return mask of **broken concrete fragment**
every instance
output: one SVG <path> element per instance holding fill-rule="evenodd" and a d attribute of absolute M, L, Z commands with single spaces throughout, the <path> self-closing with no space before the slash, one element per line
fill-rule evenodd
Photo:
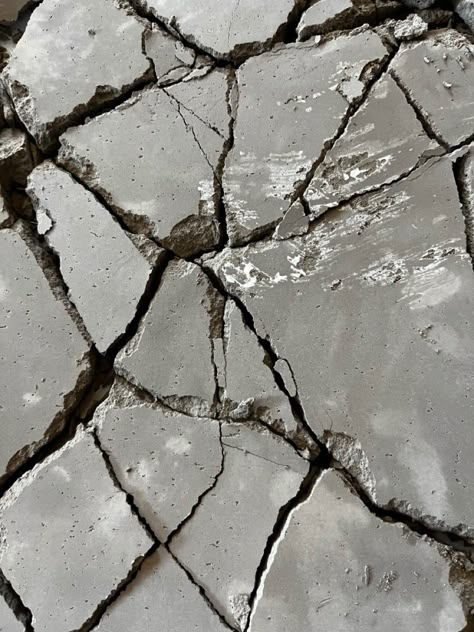
<path fill-rule="evenodd" d="M 304 13 L 297 28 L 298 40 L 305 40 L 314 35 L 327 33 L 336 29 L 348 29 L 353 28 L 366 22 L 374 22 L 375 14 L 375 4 L 369 0 L 318 0 Z"/>
<path fill-rule="evenodd" d="M 52 288 L 35 258 L 35 248 L 25 230 L 18 228 L 1 230 L 0 235 L 0 389 L 3 394 L 0 410 L 0 424 L 2 428 L 2 439 L 0 443 L 0 482 L 41 447 L 62 430 L 67 415 L 80 397 L 89 380 L 90 368 L 89 346 L 66 310 L 66 299 L 59 288 Z"/>
<path fill-rule="evenodd" d="M 219 478 L 213 491 L 204 497 L 191 520 L 187 522 L 171 541 L 170 548 L 179 560 L 203 587 L 217 609 L 229 623 L 239 630 L 244 630 L 248 614 L 248 599 L 254 587 L 255 575 L 264 551 L 267 540 L 271 534 L 281 508 L 297 493 L 310 466 L 287 444 L 268 432 L 258 433 L 243 425 L 224 425 L 222 438 L 225 456 L 223 473 Z"/>
<path fill-rule="evenodd" d="M 435 2 L 437 0 L 401 0 L 402 3 L 412 8 L 419 9 L 425 9 L 432 6 Z"/>
<path fill-rule="evenodd" d="M 392 631 L 411 629 L 421 632 L 459 632 L 466 623 L 460 599 L 450 584 L 450 565 L 444 548 L 397 525 L 382 522 L 367 510 L 358 498 L 349 491 L 335 471 L 324 472 L 309 498 L 294 511 L 275 551 L 258 593 L 256 607 L 249 630 L 253 632 L 286 632 L 290 630 L 333 630 L 348 632 L 372 629 Z"/>
<path fill-rule="evenodd" d="M 273 237 L 278 240 L 285 239 L 291 237 L 305 234 L 309 228 L 309 218 L 306 214 L 302 203 L 298 200 L 292 204 L 277 227 Z"/>
<path fill-rule="evenodd" d="M 460 183 L 462 194 L 463 209 L 466 226 L 466 232 L 468 251 L 474 264 L 474 145 L 471 145 L 470 149 L 462 160 L 460 171 Z"/>
<path fill-rule="evenodd" d="M 201 631 L 210 632 L 227 632 L 228 629 L 206 603 L 198 589 L 188 578 L 186 574 L 164 547 L 160 548 L 144 562 L 136 579 L 107 610 L 98 627 L 98 632 L 128 632 L 135 629 L 141 632 L 156 632 L 158 623 L 161 629 L 167 632 Z"/>
<path fill-rule="evenodd" d="M 15 106 L 18 116 L 42 149 L 50 150 L 54 147 L 58 137 L 67 127 L 78 122 L 82 115 L 112 101 L 132 87 L 142 83 L 151 76 L 150 62 L 142 52 L 142 39 L 146 26 L 112 0 L 108 0 L 88 6 L 74 0 L 44 0 L 32 14 L 25 31 L 3 73 L 4 82 Z M 42 59 L 42 73 L 37 72 L 37 66 L 31 59 Z M 73 24 L 75 28 L 64 28 L 68 24 Z M 60 98 L 51 98 L 51 94 L 58 94 Z"/>
<path fill-rule="evenodd" d="M 418 14 L 412 14 L 403 20 L 396 21 L 394 25 L 394 34 L 397 40 L 399 41 L 416 39 L 425 33 L 428 29 L 428 25 Z"/>
<path fill-rule="evenodd" d="M 227 84 L 220 71 L 216 81 L 210 75 L 186 83 L 186 88 L 175 87 L 168 92 L 155 88 L 143 91 L 118 108 L 97 118 L 82 126 L 68 130 L 61 138 L 60 162 L 92 188 L 100 193 L 132 229 L 143 232 L 185 257 L 216 247 L 220 234 L 216 211 L 215 173 L 226 141 L 209 124 L 215 111 L 219 117 L 214 127 L 220 128 L 222 110 L 212 105 L 221 101 L 225 110 Z M 199 109 L 199 118 L 192 113 L 187 102 L 194 104 L 194 95 L 201 95 L 202 85 L 211 90 L 214 86 L 219 93 L 208 92 L 207 98 L 211 108 L 207 114 Z"/>
<path fill-rule="evenodd" d="M 369 30 L 342 36 L 317 47 L 303 44 L 288 46 L 251 59 L 238 69 L 239 98 L 235 130 L 235 145 L 227 157 L 223 183 L 230 244 L 236 245 L 258 236 L 274 225 L 288 209 L 290 199 L 298 182 L 302 182 L 314 162 L 341 126 L 351 103 L 362 96 L 367 78 L 385 59 L 387 51 L 378 36 Z"/>
<path fill-rule="evenodd" d="M 127 503 L 125 495 L 114 484 L 110 477 L 104 460 L 92 437 L 80 429 L 75 438 L 17 481 L 0 501 L 0 529 L 4 546 L 0 547 L 0 561 L 4 574 L 33 616 L 33 626 L 36 632 L 56 632 L 79 629 L 92 615 L 99 604 L 125 580 L 136 564 L 152 546 L 152 542 Z"/>
<path fill-rule="evenodd" d="M 18 129 L 5 128 L 0 133 L 0 184 L 7 188 L 17 185 L 22 187 L 26 186 L 27 176 L 33 168 L 35 162 L 26 134 Z"/>
<path fill-rule="evenodd" d="M 0 632 L 24 632 L 24 626 L 16 618 L 13 612 L 7 604 L 0 594 Z M 0 6 L 0 12 L 1 10 L 1 4 Z"/>
<path fill-rule="evenodd" d="M 373 88 L 362 106 L 350 120 L 344 132 L 317 168 L 305 196 L 310 206 L 312 217 L 317 217 L 330 208 L 358 193 L 377 188 L 392 181 L 413 170 L 422 157 L 439 145 L 427 136 L 402 91 L 390 76 L 385 75 Z M 391 113 L 387 119 L 387 110 Z"/>
<path fill-rule="evenodd" d="M 163 85 L 181 79 L 191 72 L 195 59 L 196 55 L 193 49 L 186 47 L 178 40 L 172 37 L 154 24 L 152 28 L 145 33 L 145 48 L 147 55 L 152 61 L 157 79 L 158 85 Z"/>
<path fill-rule="evenodd" d="M 38 166 L 31 174 L 28 180 L 28 192 L 35 208 L 39 232 L 59 257 L 61 274 L 68 288 L 70 300 L 74 303 L 99 351 L 103 354 L 124 333 L 136 314 L 138 304 L 147 287 L 153 268 L 142 255 L 111 215 L 90 192 L 73 180 L 72 176 L 48 161 Z"/>
<path fill-rule="evenodd" d="M 149 310 L 140 323 L 138 332 L 117 358 L 115 365 L 117 372 L 133 383 L 142 387 L 172 407 L 190 414 L 205 416 L 210 414 L 216 391 L 216 384 L 214 372 L 214 347 L 216 340 L 222 338 L 223 301 L 199 267 L 183 260 L 176 260 L 169 263 L 163 275 L 161 284 Z"/>
<path fill-rule="evenodd" d="M 222 466 L 222 450 L 220 442 L 220 425 L 217 421 L 189 417 L 171 412 L 160 407 L 147 404 L 134 395 L 130 388 L 120 382 L 116 382 L 111 395 L 97 410 L 93 421 L 102 447 L 109 457 L 114 471 L 123 489 L 132 494 L 135 504 L 160 541 L 164 542 L 175 529 L 186 519 L 201 496 L 213 486 Z"/>
<path fill-rule="evenodd" d="M 238 296 L 252 316 L 258 336 L 269 340 L 277 356 L 288 360 L 308 422 L 327 443 L 339 461 L 356 475 L 368 494 L 382 506 L 394 506 L 436 527 L 444 524 L 473 536 L 474 508 L 470 500 L 470 482 L 474 476 L 474 462 L 465 447 L 473 442 L 473 427 L 465 421 L 472 417 L 472 359 L 474 355 L 472 320 L 474 281 L 470 259 L 466 253 L 464 225 L 451 159 L 434 158 L 406 178 L 375 193 L 366 194 L 326 215 L 305 237 L 227 250 L 206 263 L 217 273 L 229 293 Z"/>
<path fill-rule="evenodd" d="M 453 0 L 453 5 L 456 12 L 471 30 L 474 32 L 474 4 L 473 0 Z"/>
<path fill-rule="evenodd" d="M 419 111 L 436 136 L 448 146 L 453 147 L 465 141 L 474 134 L 474 120 L 472 114 L 474 103 L 474 47 L 465 36 L 453 30 L 444 30 L 430 36 L 422 41 L 403 45 L 391 64 L 391 71 L 406 93 L 409 99 Z"/>

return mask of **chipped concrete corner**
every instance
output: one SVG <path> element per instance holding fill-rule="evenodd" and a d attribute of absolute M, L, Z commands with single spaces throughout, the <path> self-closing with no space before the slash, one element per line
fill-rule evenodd
<path fill-rule="evenodd" d="M 105 0 L 95 3 L 67 0 L 0 0 L 0 631 L 7 632 L 363 632 L 367 631 L 470 632 L 474 629 L 473 399 L 474 320 L 474 16 L 471 0 L 195 0 Z"/>

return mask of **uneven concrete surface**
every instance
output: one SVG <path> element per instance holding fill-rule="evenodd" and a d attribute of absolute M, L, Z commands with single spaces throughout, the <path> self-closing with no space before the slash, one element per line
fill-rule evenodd
<path fill-rule="evenodd" d="M 0 1 L 0 632 L 364 632 L 369 631 L 472 632 L 474 628 L 473 390 L 474 330 L 474 41 L 471 0 L 198 0 Z"/>

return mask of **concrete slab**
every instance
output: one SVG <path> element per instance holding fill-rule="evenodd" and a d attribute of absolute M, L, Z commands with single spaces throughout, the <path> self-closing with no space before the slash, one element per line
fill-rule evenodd
<path fill-rule="evenodd" d="M 416 39 L 424 34 L 428 29 L 428 25 L 418 14 L 412 14 L 408 16 L 404 20 L 396 21 L 393 27 L 393 30 L 395 38 L 400 41 Z"/>
<path fill-rule="evenodd" d="M 220 423 L 209 419 L 194 418 L 173 413 L 160 407 L 144 403 L 123 382 L 116 382 L 110 397 L 97 409 L 93 422 L 96 427 L 102 447 L 110 457 L 110 461 L 122 487 L 132 494 L 136 505 L 160 541 L 164 542 L 169 536 L 191 512 L 201 496 L 212 487 L 221 469 L 223 457 L 220 441 Z"/>
<path fill-rule="evenodd" d="M 272 238 L 279 240 L 291 237 L 305 234 L 309 229 L 309 225 L 310 221 L 301 202 L 297 200 L 291 206 L 285 214 L 283 218 L 278 225 Z"/>
<path fill-rule="evenodd" d="M 453 5 L 456 12 L 470 29 L 474 32 L 474 2 L 471 0 L 453 0 Z"/>
<path fill-rule="evenodd" d="M 474 350 L 471 318 L 474 284 L 471 262 L 467 254 L 463 218 L 450 159 L 437 158 L 398 183 L 355 199 L 352 203 L 330 213 L 304 237 L 224 251 L 209 263 L 230 292 L 239 296 L 252 316 L 259 335 L 271 341 L 275 353 L 290 364 L 309 425 L 324 439 L 340 461 L 357 476 L 368 494 L 382 506 L 395 506 L 433 526 L 458 527 L 462 533 L 473 535 L 474 516 L 469 498 L 471 481 L 474 475 L 473 462 L 466 447 L 472 443 L 472 426 L 466 421 L 472 417 L 472 361 Z"/>
<path fill-rule="evenodd" d="M 90 348 L 65 307 L 66 299 L 59 288 L 52 288 L 37 260 L 35 247 L 26 230 L 18 228 L 0 230 L 0 350 L 0 389 L 3 394 L 0 410 L 0 422 L 2 429 L 2 440 L 0 444 L 0 481 L 4 480 L 41 447 L 62 430 L 66 417 L 79 399 L 90 378 Z"/>
<path fill-rule="evenodd" d="M 474 133 L 474 121 L 472 114 L 474 103 L 474 47 L 468 39 L 455 30 L 449 29 L 432 34 L 423 41 L 403 45 L 390 66 L 392 72 L 435 133 L 447 146 L 454 147 L 470 138 Z"/>
<path fill-rule="evenodd" d="M 13 612 L 4 600 L 2 596 L 0 596 L 0 632 L 24 632 L 24 627 L 16 618 Z"/>
<path fill-rule="evenodd" d="M 2 533 L 2 546 L 0 550 L 0 562 L 5 575 L 33 615 L 32 623 L 36 632 L 60 632 L 79 629 L 91 616 L 99 604 L 125 579 L 139 559 L 151 548 L 152 542 L 132 512 L 124 494 L 114 484 L 108 473 L 105 462 L 91 436 L 80 430 L 75 438 L 16 482 L 0 502 L 0 526 Z"/>
<path fill-rule="evenodd" d="M 318 46 L 304 45 L 291 45 L 251 59 L 241 66 L 237 72 L 239 95 L 236 119 L 234 147 L 227 157 L 223 182 L 230 244 L 237 245 L 256 237 L 282 218 L 290 203 L 288 199 L 294 191 L 296 184 L 302 181 L 328 141 L 336 134 L 351 103 L 362 95 L 367 77 L 367 68 L 376 69 L 386 57 L 387 51 L 378 36 L 369 30 L 342 36 Z"/>
<path fill-rule="evenodd" d="M 68 126 L 76 124 L 85 113 L 89 113 L 151 77 L 150 62 L 142 52 L 142 39 L 146 26 L 112 0 L 91 4 L 69 0 L 44 0 L 34 12 L 3 73 L 3 79 L 21 120 L 41 148 L 48 151 L 54 148 L 58 137 Z M 41 59 L 43 69 L 39 73 L 34 59 Z M 60 98 L 51 99 L 51 94 L 58 94 Z"/>
<path fill-rule="evenodd" d="M 188 75 L 192 70 L 195 61 L 196 55 L 194 50 L 185 46 L 156 25 L 152 25 L 152 29 L 147 30 L 145 34 L 145 48 L 147 56 L 152 60 L 157 80 L 158 85 L 165 85 L 181 79 Z"/>
<path fill-rule="evenodd" d="M 280 509 L 297 493 L 309 466 L 289 445 L 268 432 L 256 433 L 246 425 L 223 425 L 224 469 L 212 493 L 205 496 L 190 520 L 171 541 L 171 550 L 204 588 L 214 604 L 230 624 L 239 630 L 244 630 L 248 615 L 248 598 L 253 588 L 256 571 L 262 557 L 267 540 L 272 531 Z"/>
<path fill-rule="evenodd" d="M 331 31 L 339 29 L 350 29 L 365 23 L 371 23 L 375 22 L 376 16 L 376 8 L 375 3 L 371 0 L 318 0 L 307 9 L 303 15 L 298 25 L 297 30 L 299 40 L 305 40 L 313 35 L 329 33 Z"/>
<path fill-rule="evenodd" d="M 112 216 L 91 193 L 79 184 L 67 173 L 47 160 L 37 167 L 28 178 L 28 192 L 35 208 L 39 234 L 44 236 L 48 244 L 59 257 L 60 271 L 69 291 L 69 298 L 77 308 L 98 350 L 103 353 L 126 332 L 127 326 L 135 317 L 138 304 L 146 289 L 153 269 L 157 264 L 164 251 L 158 251 L 155 266 L 151 266 Z"/>
<path fill-rule="evenodd" d="M 393 631 L 404 629 L 415 629 L 421 632 L 459 632 L 466 623 L 459 597 L 450 585 L 450 566 L 445 549 L 396 525 L 382 522 L 372 515 L 348 489 L 334 470 L 324 474 L 307 501 L 295 510 L 279 543 L 265 578 L 250 628 L 250 632 L 286 632 L 290 630 L 336 630 L 340 632 L 360 632 L 370 629 Z"/>

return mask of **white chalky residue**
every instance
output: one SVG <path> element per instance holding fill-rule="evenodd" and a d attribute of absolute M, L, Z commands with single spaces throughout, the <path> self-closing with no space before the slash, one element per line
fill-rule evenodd
<path fill-rule="evenodd" d="M 42 398 L 38 393 L 34 392 L 28 392 L 23 394 L 22 398 L 26 405 L 31 406 L 32 406 L 36 405 L 42 401 Z"/>
<path fill-rule="evenodd" d="M 166 448 L 174 453 L 174 454 L 182 456 L 190 453 L 192 445 L 188 440 L 181 436 L 175 436 L 168 439 L 165 445 Z"/>

